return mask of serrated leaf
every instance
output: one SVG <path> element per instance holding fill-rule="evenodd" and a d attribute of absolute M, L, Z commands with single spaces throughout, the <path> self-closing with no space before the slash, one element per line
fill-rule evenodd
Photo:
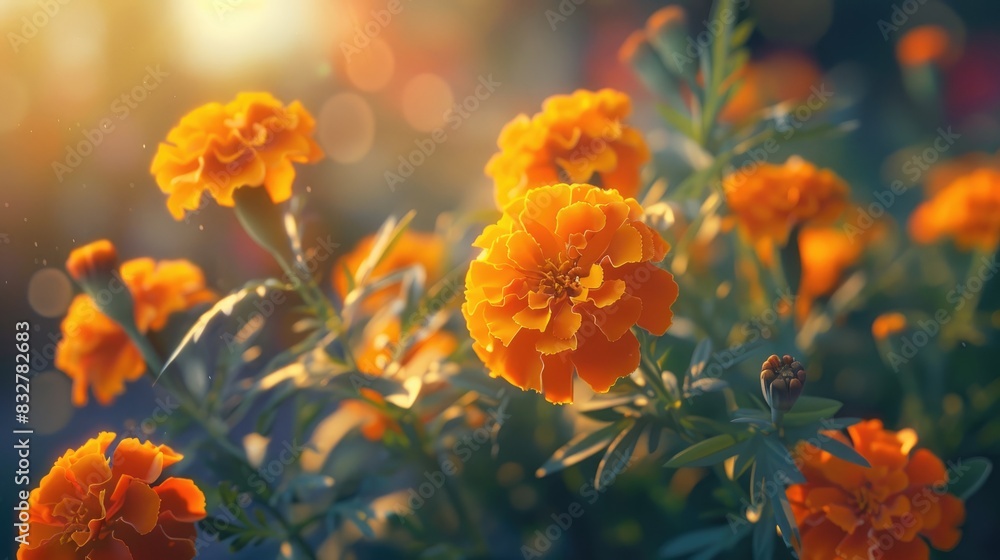
<path fill-rule="evenodd" d="M 949 472 L 948 491 L 963 500 L 967 499 L 980 489 L 989 476 L 992 470 L 991 460 L 981 457 L 969 459 L 958 460 L 956 464 L 950 466 Z"/>
<path fill-rule="evenodd" d="M 625 426 L 623 421 L 603 427 L 591 433 L 580 434 L 555 452 L 549 460 L 536 470 L 536 477 L 540 478 L 572 466 L 604 449 L 615 439 Z"/>
<path fill-rule="evenodd" d="M 694 444 L 677 454 L 664 465 L 669 468 L 674 468 L 700 466 L 709 466 L 720 462 L 740 452 L 745 441 L 736 436 L 729 434 L 723 434 L 700 441 Z"/>
<path fill-rule="evenodd" d="M 608 447 L 597 468 L 594 481 L 594 486 L 597 490 L 602 488 L 601 480 L 606 469 L 611 466 L 617 469 L 624 469 L 631 459 L 635 447 L 646 424 L 633 422 L 617 436 Z M 613 472 L 615 478 L 621 474 L 620 470 Z"/>

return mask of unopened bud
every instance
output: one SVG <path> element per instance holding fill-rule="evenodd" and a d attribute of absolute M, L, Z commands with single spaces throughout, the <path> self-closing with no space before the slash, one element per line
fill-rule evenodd
<path fill-rule="evenodd" d="M 761 389 L 765 400 L 772 409 L 783 412 L 788 412 L 802 393 L 806 379 L 806 373 L 801 363 L 795 360 L 788 354 L 780 358 L 776 355 L 772 355 L 762 364 L 761 379 Z"/>

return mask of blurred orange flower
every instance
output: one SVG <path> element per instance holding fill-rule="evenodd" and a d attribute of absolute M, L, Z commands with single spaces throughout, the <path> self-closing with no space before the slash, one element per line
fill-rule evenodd
<path fill-rule="evenodd" d="M 87 391 L 89 385 L 100 404 L 109 405 L 124 389 L 124 382 L 137 380 L 146 369 L 143 357 L 122 326 L 102 313 L 89 295 L 81 294 L 74 298 L 61 325 L 62 337 L 56 349 L 55 366 L 73 379 L 73 401 L 76 406 L 83 406 L 88 402 Z M 161 330 L 172 314 L 187 310 L 194 306 L 215 299 L 215 294 L 206 288 L 203 274 L 198 267 L 185 260 L 164 261 L 156 262 L 148 258 L 141 258 L 122 263 L 119 276 L 125 285 L 108 285 L 108 294 L 116 290 L 128 289 L 134 302 L 134 318 L 137 329 L 142 333 Z"/>
<path fill-rule="evenodd" d="M 1000 171 L 1000 154 L 991 154 L 980 152 L 973 152 L 934 165 L 927 173 L 924 187 L 927 195 L 933 195 L 940 191 L 962 176 L 970 174 L 981 168 L 988 168 Z"/>
<path fill-rule="evenodd" d="M 948 551 L 955 547 L 962 536 L 958 528 L 964 521 L 965 509 L 962 500 L 940 490 L 949 481 L 944 464 L 931 452 L 921 449 L 911 453 L 917 442 L 916 433 L 908 428 L 897 432 L 884 430 L 881 420 L 868 420 L 848 428 L 855 450 L 870 462 L 870 469 L 843 460 L 807 444 L 800 444 L 796 451 L 807 483 L 789 486 L 787 494 L 802 535 L 802 560 L 873 558 L 889 560 L 917 560 L 929 558 L 928 542 L 936 549 Z M 830 431 L 824 435 L 848 443 L 839 431 Z"/>
<path fill-rule="evenodd" d="M 794 51 L 779 51 L 767 55 L 758 60 L 750 62 L 732 76 L 731 80 L 742 80 L 733 94 L 720 113 L 719 118 L 722 122 L 740 123 L 764 108 L 783 102 L 799 102 L 804 101 L 817 90 L 822 88 L 822 72 L 813 59 L 804 54 Z"/>
<path fill-rule="evenodd" d="M 959 177 L 919 206 L 909 220 L 909 234 L 919 243 L 928 244 L 946 237 L 952 238 L 959 248 L 965 250 L 977 249 L 988 252 L 994 252 L 1000 243 L 1000 169 L 983 168 Z"/>
<path fill-rule="evenodd" d="M 500 209 L 532 188 L 566 181 L 598 183 L 603 187 L 617 189 L 623 196 L 632 197 L 639 193 L 641 168 L 650 158 L 650 152 L 639 130 L 625 125 L 623 121 L 631 111 L 631 100 L 626 94 L 612 89 L 603 89 L 598 91 L 578 90 L 571 95 L 552 96 L 545 101 L 541 112 L 531 117 L 521 114 L 504 127 L 498 139 L 499 152 L 490 159 L 484 171 L 494 180 L 496 203 Z"/>
<path fill-rule="evenodd" d="M 102 277 L 108 276 L 118 267 L 118 260 L 116 248 L 109 240 L 99 240 L 75 249 L 70 253 L 66 263 L 66 268 L 70 276 L 78 282 L 84 282 Z"/>
<path fill-rule="evenodd" d="M 905 330 L 907 326 L 907 319 L 902 313 L 896 312 L 890 312 L 879 315 L 874 321 L 871 328 L 873 336 L 876 340 L 884 340 L 893 335 L 901 332 Z"/>
<path fill-rule="evenodd" d="M 736 172 L 726 177 L 723 182 L 723 190 L 734 219 L 729 220 L 730 225 L 735 221 L 745 238 L 755 246 L 762 258 L 767 259 L 774 244 L 785 245 L 794 226 L 804 224 L 827 225 L 840 218 L 848 206 L 849 186 L 830 169 L 821 169 L 798 157 L 791 157 L 782 165 L 763 163 L 754 167 L 748 172 Z"/>
<path fill-rule="evenodd" d="M 671 307 L 679 292 L 671 274 L 652 264 L 664 258 L 670 246 L 642 220 L 643 210 L 635 200 L 585 184 L 560 184 L 530 190 L 525 196 L 508 204 L 498 223 L 488 226 L 473 244 L 483 250 L 467 272 L 463 313 L 474 342 L 473 348 L 494 377 L 499 376 L 520 388 L 538 390 L 552 403 L 572 402 L 574 371 L 596 391 L 607 392 L 620 377 L 630 374 L 640 363 L 639 341 L 630 329 L 636 325 L 656 334 L 663 334 L 672 322 Z"/>
<path fill-rule="evenodd" d="M 437 363 L 451 355 L 458 348 L 458 341 L 451 333 L 444 331 L 433 331 L 418 340 L 410 342 L 404 351 L 399 347 L 403 342 L 400 329 L 400 321 L 397 317 L 372 321 L 366 327 L 359 347 L 354 350 L 355 366 L 363 373 L 375 376 L 390 375 L 403 379 L 410 376 L 423 376 Z M 362 388 L 360 392 L 364 399 L 346 399 L 342 406 L 361 421 L 361 431 L 365 438 L 371 441 L 380 441 L 387 430 L 400 432 L 399 424 L 378 407 L 385 404 L 384 396 L 369 388 Z M 424 390 L 433 391 L 442 386 L 441 382 L 436 383 L 429 377 Z"/>
<path fill-rule="evenodd" d="M 865 248 L 865 240 L 850 238 L 841 228 L 823 227 L 810 227 L 802 230 L 799 235 L 799 249 L 801 257 L 802 276 L 796 303 L 796 315 L 799 321 L 804 321 L 816 298 L 831 294 L 840 284 L 843 279 L 845 271 L 855 265 Z"/>
<path fill-rule="evenodd" d="M 944 28 L 936 25 L 923 25 L 914 28 L 903 35 L 896 47 L 896 53 L 899 63 L 905 67 L 912 67 L 930 64 L 945 64 L 951 61 L 955 55 L 953 43 L 949 34 Z"/>
<path fill-rule="evenodd" d="M 195 557 L 196 522 L 206 517 L 204 494 L 190 479 L 168 478 L 158 485 L 154 485 L 164 469 L 184 458 L 165 445 L 157 446 L 131 438 L 120 441 L 110 462 L 105 454 L 117 434 L 103 432 L 77 449 L 65 452 L 29 496 L 30 540 L 18 549 L 17 560 L 49 560 L 83 558 L 94 560 L 110 560 L 128 558 L 186 560 Z"/>
<path fill-rule="evenodd" d="M 169 132 L 165 143 L 160 143 L 150 169 L 162 191 L 168 195 L 167 207 L 175 219 L 182 220 L 186 211 L 198 209 L 203 193 L 207 191 L 221 206 L 234 207 L 233 193 L 238 188 L 264 186 L 274 204 L 290 199 L 295 172 L 292 163 L 313 163 L 322 158 L 323 153 L 312 137 L 316 122 L 298 100 L 286 106 L 269 93 L 244 93 L 228 104 L 210 103 L 197 108 L 183 117 L 178 125 Z"/>
<path fill-rule="evenodd" d="M 395 244 L 388 249 L 383 258 L 371 271 L 370 279 L 374 280 L 414 265 L 422 267 L 426 276 L 425 284 L 430 287 L 445 275 L 446 257 L 448 248 L 444 238 L 437 234 L 418 232 L 408 229 L 400 235 Z M 333 288 L 343 301 L 349 291 L 350 279 L 370 253 L 377 237 L 372 235 L 361 240 L 351 252 L 338 259 L 333 268 L 332 275 Z M 399 295 L 401 284 L 397 283 L 369 293 L 361 304 L 361 308 L 368 312 L 378 311 Z"/>

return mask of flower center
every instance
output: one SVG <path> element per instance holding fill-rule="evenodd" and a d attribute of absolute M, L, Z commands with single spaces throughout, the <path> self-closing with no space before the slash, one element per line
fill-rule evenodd
<path fill-rule="evenodd" d="M 547 259 L 541 271 L 542 277 L 539 283 L 539 291 L 545 293 L 554 298 L 559 299 L 566 297 L 574 298 L 580 295 L 582 291 L 579 281 L 583 270 L 577 265 L 576 260 L 568 260 L 557 264 Z"/>
<path fill-rule="evenodd" d="M 856 490 L 854 495 L 858 511 L 865 514 L 872 515 L 876 515 L 881 507 L 881 503 L 875 494 L 873 489 L 870 483 L 866 483 Z"/>

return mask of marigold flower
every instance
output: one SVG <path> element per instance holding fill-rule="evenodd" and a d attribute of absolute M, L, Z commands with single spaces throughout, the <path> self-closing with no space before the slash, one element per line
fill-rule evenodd
<path fill-rule="evenodd" d="M 109 240 L 99 240 L 75 249 L 70 253 L 66 263 L 67 272 L 75 281 L 82 283 L 95 279 L 109 277 L 118 267 L 118 260 L 116 248 Z"/>
<path fill-rule="evenodd" d="M 740 123 L 759 111 L 782 102 L 800 102 L 805 100 L 822 86 L 822 74 L 820 69 L 812 59 L 806 55 L 795 51 L 779 51 L 747 64 L 729 79 L 741 82 L 720 113 L 719 118 L 723 122 Z"/>
<path fill-rule="evenodd" d="M 625 93 L 610 89 L 596 91 L 578 90 L 571 95 L 552 96 L 545 101 L 541 112 L 532 117 L 522 114 L 507 124 L 501 132 L 498 141 L 499 152 L 490 159 L 484 171 L 494 180 L 496 202 L 500 209 L 532 188 L 568 181 L 598 183 L 603 187 L 616 189 L 625 197 L 637 196 L 641 184 L 640 169 L 650 158 L 650 152 L 640 132 L 622 122 L 631 113 L 631 100 Z"/>
<path fill-rule="evenodd" d="M 907 319 L 902 313 L 896 312 L 890 312 L 879 315 L 874 321 L 871 328 L 873 336 L 876 340 L 884 340 L 895 334 L 897 334 L 905 330 L 907 326 Z"/>
<path fill-rule="evenodd" d="M 426 285 L 430 286 L 439 281 L 445 274 L 446 258 L 448 246 L 443 237 L 437 234 L 417 232 L 407 228 L 386 252 L 382 261 L 373 268 L 369 277 L 373 280 L 411 266 L 420 266 L 424 269 Z M 354 276 L 361 264 L 369 255 L 376 240 L 376 235 L 371 235 L 361 240 L 351 252 L 338 259 L 333 268 L 332 277 L 333 288 L 343 301 L 349 292 L 350 278 Z M 369 293 L 360 305 L 362 309 L 368 312 L 374 312 L 382 308 L 399 295 L 401 285 L 397 283 Z"/>
<path fill-rule="evenodd" d="M 110 462 L 105 454 L 117 434 L 102 432 L 77 449 L 65 451 L 29 497 L 30 539 L 18 549 L 17 560 L 48 560 L 82 558 L 93 560 L 111 560 L 127 558 L 185 560 L 195 557 L 196 522 L 206 517 L 204 495 L 190 479 L 168 478 L 155 486 L 164 469 L 184 458 L 165 445 L 157 446 L 131 438 L 120 441 Z"/>
<path fill-rule="evenodd" d="M 402 342 L 399 318 L 392 317 L 388 319 L 373 321 L 366 326 L 360 345 L 354 352 L 355 364 L 359 371 L 371 376 L 391 375 L 401 378 L 424 375 L 434 364 L 446 358 L 458 348 L 458 341 L 451 333 L 444 331 L 434 331 L 408 345 L 402 353 L 399 346 Z M 385 404 L 385 398 L 376 391 L 363 387 L 360 392 L 365 399 L 346 399 L 342 404 L 351 414 L 360 419 L 362 435 L 370 441 L 380 441 L 388 430 L 401 432 L 399 424 L 378 407 Z M 429 379 L 424 389 L 431 392 L 444 386 Z"/>
<path fill-rule="evenodd" d="M 829 227 L 810 227 L 802 230 L 798 235 L 799 249 L 801 259 L 802 273 L 798 296 L 795 304 L 797 316 L 800 321 L 805 319 L 815 299 L 833 293 L 841 283 L 847 270 L 857 263 L 866 246 L 866 238 L 850 238 L 841 228 Z"/>
<path fill-rule="evenodd" d="M 124 389 L 124 382 L 137 380 L 147 368 L 141 353 L 122 326 L 99 310 L 91 296 L 82 294 L 74 298 L 61 325 L 62 337 L 56 349 L 55 366 L 73 379 L 73 402 L 77 407 L 87 404 L 87 388 L 91 386 L 99 403 L 108 406 Z M 133 312 L 136 327 L 140 333 L 162 330 L 172 314 L 187 310 L 196 305 L 214 299 L 214 294 L 205 288 L 203 274 L 196 266 L 185 260 L 155 262 L 147 257 L 124 262 L 119 274 L 134 301 Z"/>
<path fill-rule="evenodd" d="M 793 157 L 781 165 L 765 163 L 755 166 L 749 173 L 739 172 L 731 174 L 724 179 L 723 186 L 728 205 L 742 233 L 762 253 L 768 253 L 773 244 L 784 245 L 794 226 L 806 224 L 829 224 L 837 220 L 848 207 L 849 186 L 830 169 L 820 169 L 799 157 Z"/>
<path fill-rule="evenodd" d="M 972 173 L 981 168 L 989 168 L 1000 171 L 1000 154 L 990 154 L 982 152 L 970 153 L 936 164 L 927 172 L 924 187 L 927 195 L 933 195 L 939 192 L 961 177 Z"/>
<path fill-rule="evenodd" d="M 572 402 L 574 371 L 597 392 L 607 392 L 620 377 L 630 374 L 640 363 L 640 348 L 631 327 L 638 326 L 658 335 L 664 333 L 672 322 L 671 306 L 679 292 L 671 274 L 652 264 L 663 259 L 670 247 L 656 231 L 640 221 L 644 212 L 637 202 L 614 191 L 583 184 L 560 184 L 530 190 L 525 196 L 509 204 L 497 224 L 488 226 L 473 245 L 483 250 L 466 275 L 466 300 L 462 309 L 474 342 L 473 347 L 494 377 L 502 377 L 519 388 L 539 391 L 554 404 Z"/>
<path fill-rule="evenodd" d="M 169 132 L 165 143 L 160 143 L 150 169 L 162 191 L 168 195 L 167 207 L 175 219 L 182 220 L 186 211 L 197 209 L 203 193 L 207 191 L 221 206 L 234 207 L 233 192 L 240 187 L 264 187 L 275 204 L 290 199 L 295 172 L 292 163 L 313 163 L 322 158 L 323 153 L 312 137 L 316 122 L 298 100 L 286 106 L 269 93 L 241 93 L 229 104 L 210 103 L 197 108 L 183 117 L 178 125 Z"/>
<path fill-rule="evenodd" d="M 929 558 L 929 544 L 937 549 L 947 551 L 955 547 L 962 536 L 958 528 L 964 522 L 965 508 L 960 499 L 939 489 L 949 482 L 944 463 L 930 451 L 919 449 L 910 453 L 918 441 L 914 430 L 906 429 L 897 432 L 885 430 L 880 420 L 868 420 L 847 428 L 855 450 L 873 466 L 866 468 L 838 458 L 803 442 L 796 450 L 807 483 L 789 486 L 787 494 L 802 535 L 802 560 L 873 558 L 888 560 L 919 560 Z M 823 434 L 849 444 L 838 430 Z"/>
<path fill-rule="evenodd" d="M 896 53 L 899 63 L 905 67 L 914 67 L 929 64 L 943 64 L 949 62 L 954 56 L 953 44 L 949 34 L 944 28 L 936 25 L 923 25 L 912 29 L 902 36 L 896 47 Z"/>
<path fill-rule="evenodd" d="M 919 243 L 928 244 L 945 237 L 952 238 L 959 248 L 965 250 L 977 249 L 988 252 L 994 252 L 1000 244 L 1000 169 L 982 168 L 971 173 L 961 176 L 918 207 L 909 220 L 909 234 Z"/>

